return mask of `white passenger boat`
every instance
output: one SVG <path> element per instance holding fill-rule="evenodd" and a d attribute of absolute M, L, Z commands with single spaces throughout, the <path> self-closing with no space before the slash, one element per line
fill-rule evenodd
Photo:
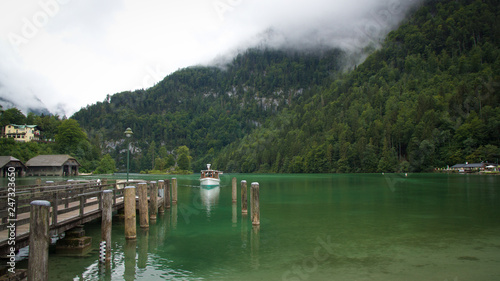
<path fill-rule="evenodd" d="M 211 164 L 207 164 L 207 170 L 202 170 L 201 172 L 200 183 L 201 185 L 206 187 L 213 186 L 218 186 L 220 183 L 220 178 L 219 176 L 223 173 L 220 171 L 211 169 Z"/>

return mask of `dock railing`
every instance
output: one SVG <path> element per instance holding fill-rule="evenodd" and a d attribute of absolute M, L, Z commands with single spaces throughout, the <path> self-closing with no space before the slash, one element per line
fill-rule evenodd
<path fill-rule="evenodd" d="M 15 190 L 15 194 L 9 194 L 8 188 L 0 188 L 0 248 L 4 248 L 8 244 L 9 236 L 12 241 L 12 230 L 7 228 L 15 222 L 16 248 L 21 247 L 25 244 L 22 240 L 27 240 L 29 236 L 30 210 L 30 203 L 35 200 L 45 200 L 51 202 L 50 213 L 50 230 L 52 234 L 57 234 L 69 228 L 74 227 L 70 222 L 73 224 L 84 223 L 84 217 L 91 219 L 93 214 L 100 214 L 102 207 L 102 194 L 103 190 L 113 190 L 113 206 L 123 203 L 123 189 L 116 189 L 116 183 L 108 183 L 104 184 L 97 181 L 90 181 L 85 183 L 71 182 L 65 182 L 64 184 L 37 186 L 18 186 Z"/>

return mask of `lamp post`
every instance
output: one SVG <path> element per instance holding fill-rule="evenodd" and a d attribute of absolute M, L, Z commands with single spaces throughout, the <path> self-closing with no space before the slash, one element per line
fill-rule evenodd
<path fill-rule="evenodd" d="M 130 144 L 128 140 L 127 151 L 127 184 L 129 181 L 129 157 L 130 149 L 129 144 Z M 133 133 L 130 127 L 128 128 L 127 128 L 125 132 L 124 132 L 127 138 L 130 138 L 133 134 Z"/>

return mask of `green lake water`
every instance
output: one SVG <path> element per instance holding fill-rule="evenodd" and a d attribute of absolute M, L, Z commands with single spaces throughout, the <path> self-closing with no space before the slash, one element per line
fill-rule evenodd
<path fill-rule="evenodd" d="M 225 174 L 219 189 L 206 190 L 199 187 L 198 175 L 178 176 L 178 204 L 158 217 L 158 221 L 145 232 L 138 227 L 136 242 L 125 241 L 123 223 L 114 217 L 112 233 L 112 267 L 108 272 L 98 269 L 98 247 L 100 239 L 100 221 L 85 225 L 86 235 L 93 237 L 93 250 L 85 257 L 68 257 L 52 252 L 49 258 L 50 280 L 316 280 L 434 280 L 442 281 L 487 280 L 500 280 L 500 176 L 424 174 L 410 174 L 406 177 L 398 174 L 270 175 Z M 260 183 L 260 208 L 261 224 L 259 229 L 252 228 L 249 216 L 241 216 L 240 180 Z M 231 177 L 236 177 L 238 184 L 238 203 L 234 206 L 231 201 Z M 134 175 L 134 178 L 155 179 L 159 177 Z"/>

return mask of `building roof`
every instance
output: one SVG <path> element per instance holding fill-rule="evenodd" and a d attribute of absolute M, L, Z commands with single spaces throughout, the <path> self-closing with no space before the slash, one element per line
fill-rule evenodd
<path fill-rule="evenodd" d="M 30 167 L 37 166 L 63 166 L 65 162 L 69 160 L 73 160 L 77 162 L 79 166 L 80 165 L 76 159 L 68 155 L 40 155 L 33 158 L 32 158 L 26 162 L 26 166 Z"/>
<path fill-rule="evenodd" d="M 13 126 L 21 129 L 26 128 L 37 128 L 37 125 L 22 125 L 10 124 L 8 125 Z"/>
<path fill-rule="evenodd" d="M 14 157 L 10 156 L 0 156 L 0 168 L 2 168 L 8 164 L 8 163 L 13 161 L 15 162 L 19 162 L 24 165 L 20 160 Z"/>

